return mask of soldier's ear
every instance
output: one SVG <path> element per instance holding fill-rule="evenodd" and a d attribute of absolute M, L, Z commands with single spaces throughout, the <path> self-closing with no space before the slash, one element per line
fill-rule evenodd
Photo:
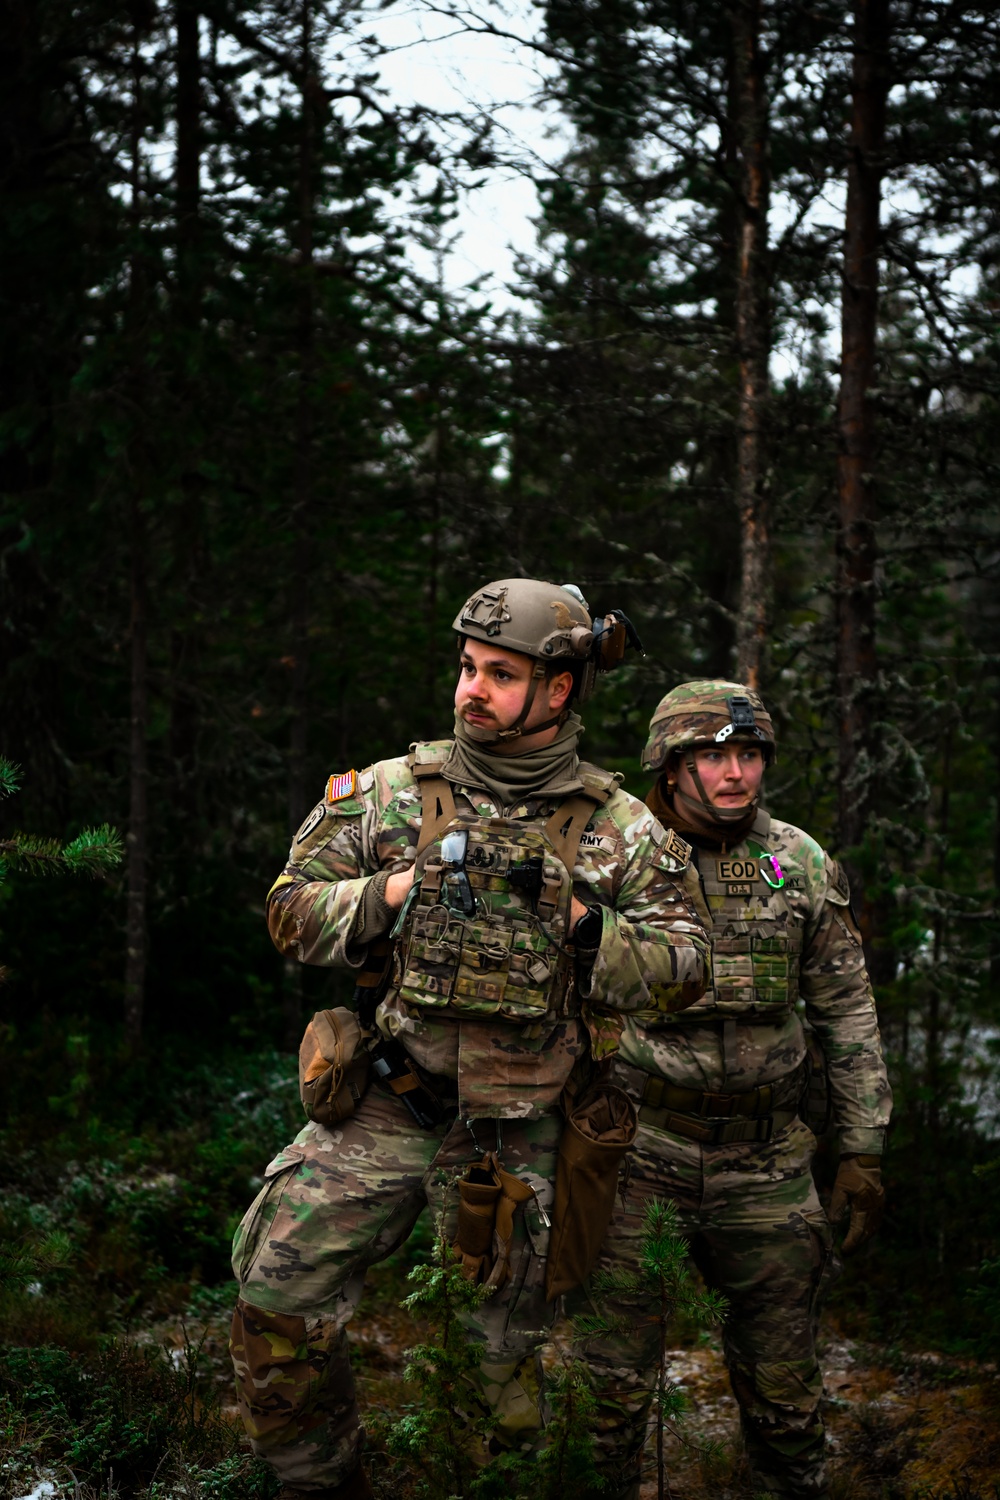
<path fill-rule="evenodd" d="M 567 704 L 573 692 L 574 680 L 571 672 L 567 671 L 558 673 L 549 680 L 549 703 L 552 710 L 559 710 Z"/>

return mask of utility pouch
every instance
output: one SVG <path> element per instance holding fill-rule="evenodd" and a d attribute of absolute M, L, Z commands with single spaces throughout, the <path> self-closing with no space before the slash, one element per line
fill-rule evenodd
<path fill-rule="evenodd" d="M 502 1169 L 495 1153 L 488 1151 L 480 1162 L 470 1167 L 458 1184 L 459 1198 L 457 1237 L 452 1247 L 454 1254 L 461 1260 L 463 1273 L 470 1281 L 497 1290 L 511 1278 L 510 1260 L 515 1210 L 535 1195 L 534 1187 Z"/>
<path fill-rule="evenodd" d="M 638 1123 L 637 1109 L 625 1092 L 614 1085 L 600 1084 L 586 1092 L 567 1114 L 558 1155 L 552 1231 L 546 1276 L 546 1300 L 551 1300 L 583 1283 L 596 1262 L 613 1213 L 621 1163 L 634 1142 Z"/>
<path fill-rule="evenodd" d="M 317 1011 L 307 1026 L 299 1050 L 299 1092 L 304 1111 L 309 1118 L 324 1125 L 330 1125 L 351 1116 L 368 1086 L 371 1066 L 360 1023 L 356 1015 L 344 1007 Z"/>

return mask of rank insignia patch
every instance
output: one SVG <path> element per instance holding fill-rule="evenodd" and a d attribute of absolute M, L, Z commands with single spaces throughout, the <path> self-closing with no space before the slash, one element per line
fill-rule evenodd
<path fill-rule="evenodd" d="M 352 769 L 351 771 L 337 775 L 331 775 L 328 781 L 326 796 L 327 802 L 332 803 L 347 799 L 355 794 L 356 786 L 356 772 Z"/>

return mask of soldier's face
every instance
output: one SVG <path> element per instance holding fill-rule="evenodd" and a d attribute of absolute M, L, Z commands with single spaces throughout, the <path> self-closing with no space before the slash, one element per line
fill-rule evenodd
<path fill-rule="evenodd" d="M 759 790 L 765 767 L 762 751 L 758 746 L 736 744 L 718 748 L 710 747 L 696 749 L 694 757 L 700 779 L 706 795 L 711 804 L 720 808 L 736 809 L 747 806 Z M 693 799 L 698 800 L 697 788 L 686 764 L 682 761 L 677 772 L 678 789 Z"/>
<path fill-rule="evenodd" d="M 461 652 L 459 677 L 455 694 L 456 713 L 473 728 L 493 731 L 506 729 L 515 723 L 521 713 L 530 684 L 534 663 L 529 656 L 467 638 Z M 543 723 L 563 707 L 572 689 L 572 676 L 568 672 L 559 674 L 549 681 L 539 681 L 517 750 L 524 749 L 533 724 Z M 558 731 L 554 726 L 544 734 L 551 739 Z"/>

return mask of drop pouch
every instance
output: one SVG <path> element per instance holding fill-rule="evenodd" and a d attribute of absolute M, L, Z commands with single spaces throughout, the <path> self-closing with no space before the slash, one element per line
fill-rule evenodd
<path fill-rule="evenodd" d="M 567 1111 L 558 1155 L 552 1230 L 546 1274 L 546 1300 L 552 1300 L 583 1283 L 595 1265 L 612 1215 L 621 1164 L 636 1138 L 638 1120 L 636 1108 L 626 1093 L 615 1085 L 601 1084 L 586 1091 Z"/>
<path fill-rule="evenodd" d="M 369 1084 L 371 1065 L 358 1015 L 344 1007 L 317 1011 L 307 1026 L 299 1050 L 299 1092 L 304 1111 L 309 1118 L 324 1125 L 331 1125 L 352 1115 Z"/>

